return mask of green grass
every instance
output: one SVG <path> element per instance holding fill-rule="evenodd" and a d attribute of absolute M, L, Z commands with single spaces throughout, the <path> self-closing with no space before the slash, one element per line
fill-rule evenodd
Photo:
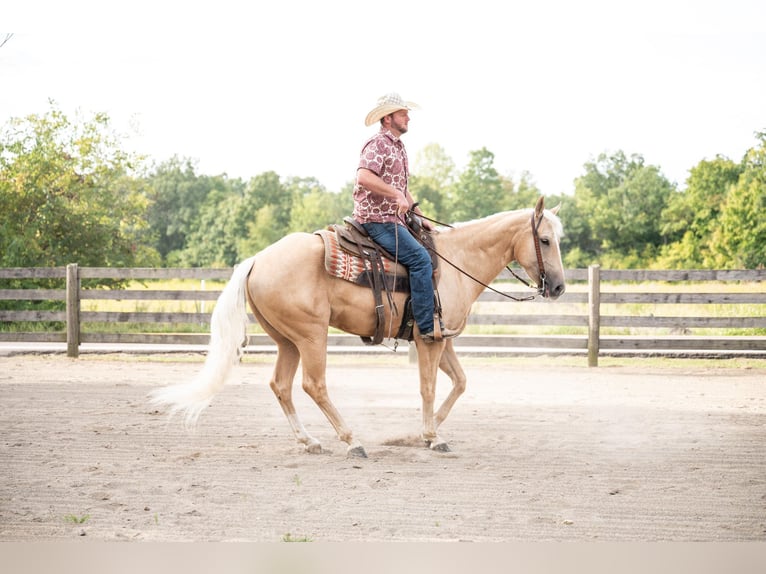
<path fill-rule="evenodd" d="M 215 301 L 201 301 L 137 300 L 111 300 L 90 299 L 81 301 L 81 311 L 144 312 L 211 312 L 214 306 Z M 169 280 L 137 281 L 129 281 L 123 289 L 127 290 L 191 290 L 196 291 L 203 290 L 199 280 L 185 279 L 173 279 Z M 226 283 L 225 281 L 206 280 L 204 291 L 221 291 Z"/>
<path fill-rule="evenodd" d="M 766 317 L 766 304 L 601 304 L 601 316 L 619 315 L 624 316 L 729 317 Z M 118 312 L 211 313 L 216 301 L 136 300 L 106 300 L 86 299 L 81 302 L 81 311 Z M 764 290 L 761 283 L 681 282 L 601 283 L 602 292 L 705 292 L 712 293 L 757 292 Z M 472 314 L 517 314 L 547 316 L 565 314 L 586 317 L 588 312 L 586 303 L 551 303 L 537 300 L 528 302 L 478 302 L 473 305 Z M 201 316 L 200 321 L 192 323 L 172 323 L 83 322 L 81 329 L 86 333 L 209 333 L 209 326 Z M 468 325 L 463 333 L 479 335 L 587 335 L 587 326 L 530 325 L 510 325 Z M 169 280 L 128 282 L 125 289 L 138 290 L 201 290 L 200 280 Z M 33 332 L 66 332 L 64 323 L 26 321 L 14 323 L 0 323 L 0 331 Z M 766 335 L 766 329 L 732 327 L 728 328 L 690 328 L 685 334 L 715 336 L 751 336 Z M 601 335 L 663 335 L 674 334 L 672 329 L 664 327 L 610 327 L 601 325 Z M 226 282 L 208 280 L 205 284 L 206 291 L 220 291 Z M 568 292 L 587 293 L 587 283 L 573 283 L 568 286 Z M 257 324 L 250 324 L 248 333 L 259 334 L 263 332 Z"/>
<path fill-rule="evenodd" d="M 306 536 L 295 536 L 288 532 L 282 536 L 282 542 L 311 542 L 313 541 L 310 537 Z"/>
<path fill-rule="evenodd" d="M 80 525 L 85 523 L 90 517 L 87 513 L 86 515 L 78 516 L 73 514 L 69 514 L 64 517 L 65 522 L 70 522 L 74 524 Z"/>
<path fill-rule="evenodd" d="M 601 304 L 600 309 L 601 316 L 718 317 L 766 317 L 766 304 L 653 304 L 626 303 L 622 304 Z M 621 283 L 601 282 L 602 293 L 626 293 L 630 292 L 659 293 L 742 293 L 763 292 L 763 284 L 744 282 L 737 283 L 703 282 L 670 283 L 664 282 Z M 528 302 L 478 302 L 473 305 L 472 313 L 507 315 L 517 314 L 546 316 L 561 315 L 588 316 L 588 303 L 554 303 L 536 300 Z M 512 325 L 468 325 L 463 333 L 482 335 L 587 335 L 587 326 L 527 325 Z M 684 331 L 687 335 L 710 336 L 766 336 L 766 328 L 711 328 L 695 327 Z M 676 330 L 668 327 L 611 327 L 601 324 L 600 335 L 653 335 L 658 336 L 674 334 Z M 577 283 L 568 286 L 568 293 L 587 293 L 587 284 Z"/>

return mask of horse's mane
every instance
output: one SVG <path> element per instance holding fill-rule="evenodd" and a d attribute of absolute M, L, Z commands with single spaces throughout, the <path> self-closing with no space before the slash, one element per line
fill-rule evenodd
<path fill-rule="evenodd" d="M 454 223 L 450 226 L 440 227 L 438 231 L 445 232 L 451 229 L 458 229 L 475 225 L 481 227 L 481 225 L 493 220 L 503 218 L 507 216 L 519 214 L 525 214 L 527 218 L 531 218 L 534 208 L 523 209 L 500 212 L 476 219 Z M 554 228 L 554 231 L 560 239 L 564 234 L 563 225 L 558 216 L 546 208 L 543 212 L 545 220 L 550 221 Z"/>

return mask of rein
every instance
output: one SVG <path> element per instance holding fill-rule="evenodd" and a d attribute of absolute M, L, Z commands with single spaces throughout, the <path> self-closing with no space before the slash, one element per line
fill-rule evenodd
<path fill-rule="evenodd" d="M 543 213 L 536 223 L 535 218 L 534 209 L 531 218 L 531 224 L 535 249 L 540 276 L 540 285 L 536 286 L 517 274 L 509 265 L 505 265 L 505 269 L 509 271 L 511 275 L 529 288 L 535 288 L 537 291 L 537 295 L 531 295 L 527 297 L 518 298 L 498 290 L 485 283 L 478 279 L 449 260 L 432 248 L 427 248 L 442 260 L 467 277 L 489 290 L 506 298 L 516 301 L 527 301 L 534 300 L 536 296 L 544 293 L 546 282 L 546 277 L 544 265 L 541 252 L 539 235 L 538 231 L 543 218 Z M 454 226 L 436 220 L 423 215 L 413 213 L 416 203 L 408 213 L 408 216 L 420 217 L 438 225 L 446 227 L 453 228 Z"/>

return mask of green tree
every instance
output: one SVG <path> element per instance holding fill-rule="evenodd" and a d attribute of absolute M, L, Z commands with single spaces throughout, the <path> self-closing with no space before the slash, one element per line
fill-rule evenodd
<path fill-rule="evenodd" d="M 563 207 L 560 214 L 567 223 L 567 244 L 563 245 L 564 253 L 572 244 L 578 248 L 565 255 L 566 264 L 588 264 L 598 261 L 611 267 L 633 267 L 646 264 L 654 258 L 663 241 L 661 221 L 661 215 L 675 187 L 660 173 L 659 167 L 645 165 L 642 156 L 634 154 L 629 157 L 620 151 L 612 155 L 601 154 L 596 161 L 585 163 L 585 175 L 576 180 L 574 202 L 572 208 Z"/>
<path fill-rule="evenodd" d="M 268 246 L 279 238 L 288 233 L 290 224 L 290 214 L 295 198 L 294 188 L 283 185 L 278 174 L 272 171 L 256 175 L 248 182 L 237 214 L 235 227 L 232 231 L 237 237 L 236 241 L 238 255 L 240 259 L 246 258 Z"/>
<path fill-rule="evenodd" d="M 661 268 L 709 268 L 715 265 L 712 249 L 713 234 L 717 228 L 722 207 L 731 187 L 735 185 L 742 172 L 742 165 L 718 155 L 714 160 L 704 160 L 691 169 L 686 182 L 686 189 L 671 195 L 668 204 L 661 217 L 662 223 L 661 231 L 668 244 L 664 246 L 655 265 Z"/>
<path fill-rule="evenodd" d="M 722 206 L 718 225 L 712 236 L 711 247 L 714 254 L 715 265 L 720 268 L 742 268 L 751 269 L 766 267 L 766 193 L 766 132 L 756 133 L 760 145 L 748 150 L 743 160 L 743 170 L 736 184 L 731 187 Z"/>
<path fill-rule="evenodd" d="M 426 146 L 418 152 L 411 173 L 409 184 L 410 191 L 425 215 L 436 220 L 445 222 L 452 219 L 451 215 L 448 211 L 448 202 L 450 190 L 454 184 L 456 171 L 454 162 L 440 145 L 433 143 Z"/>
<path fill-rule="evenodd" d="M 454 182 L 456 170 L 455 163 L 443 147 L 436 143 L 432 143 L 427 145 L 418 152 L 411 170 L 412 174 L 417 174 L 419 178 L 426 180 L 436 188 L 446 188 Z"/>
<path fill-rule="evenodd" d="M 534 207 L 541 193 L 528 170 L 522 172 L 517 185 L 510 179 L 503 179 L 503 183 L 506 188 L 505 194 L 507 199 L 507 204 L 506 209 L 513 210 L 530 208 Z M 560 202 L 556 201 L 552 202 L 546 201 L 547 208 L 553 207 Z"/>
<path fill-rule="evenodd" d="M 329 224 L 342 222 L 343 218 L 351 214 L 353 209 L 353 184 L 348 184 L 346 189 L 338 193 L 328 192 L 316 179 L 308 179 L 294 180 L 288 183 L 288 187 L 294 187 L 294 193 L 297 198 L 290 212 L 289 232 L 299 231 L 310 232 L 324 228 Z"/>
<path fill-rule="evenodd" d="M 494 166 L 494 154 L 485 148 L 470 152 L 470 159 L 466 169 L 461 172 L 451 195 L 450 207 L 452 219 L 458 221 L 464 221 L 482 217 L 507 209 L 507 203 L 501 178 Z"/>
<path fill-rule="evenodd" d="M 214 189 L 208 194 L 200 208 L 188 234 L 185 247 L 181 250 L 171 252 L 168 256 L 168 265 L 173 266 L 202 267 L 226 267 L 235 265 L 239 259 L 237 248 L 238 234 L 233 231 L 235 227 L 242 198 L 234 190 Z"/>
<path fill-rule="evenodd" d="M 82 265 L 124 267 L 159 264 L 158 252 L 148 247 L 151 242 L 145 217 L 148 204 L 142 179 L 134 177 L 141 158 L 122 150 L 120 138 L 111 131 L 108 115 L 100 113 L 90 118 L 77 118 L 73 122 L 52 103 L 52 109 L 44 115 L 31 115 L 23 119 L 13 119 L 0 130 L 0 266 L 58 266 L 76 262 Z"/>
<path fill-rule="evenodd" d="M 229 190 L 241 192 L 243 185 L 240 179 L 230 180 L 224 175 L 214 176 L 198 175 L 193 160 L 174 157 L 155 167 L 147 179 L 149 190 L 148 195 L 150 202 L 146 217 L 154 233 L 156 242 L 155 247 L 165 260 L 171 252 L 183 250 L 187 245 L 188 235 L 194 228 L 208 194 L 215 190 L 225 192 Z"/>

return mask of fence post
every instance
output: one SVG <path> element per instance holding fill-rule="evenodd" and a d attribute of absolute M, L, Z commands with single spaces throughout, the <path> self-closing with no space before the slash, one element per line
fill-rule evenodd
<path fill-rule="evenodd" d="M 588 298 L 589 313 L 588 324 L 588 367 L 594 367 L 598 366 L 600 328 L 600 265 L 591 265 L 588 269 L 588 283 L 589 287 Z"/>
<path fill-rule="evenodd" d="M 78 264 L 68 264 L 66 270 L 66 310 L 67 350 L 67 356 L 77 358 L 79 354 L 80 334 L 80 284 L 78 268 Z"/>

